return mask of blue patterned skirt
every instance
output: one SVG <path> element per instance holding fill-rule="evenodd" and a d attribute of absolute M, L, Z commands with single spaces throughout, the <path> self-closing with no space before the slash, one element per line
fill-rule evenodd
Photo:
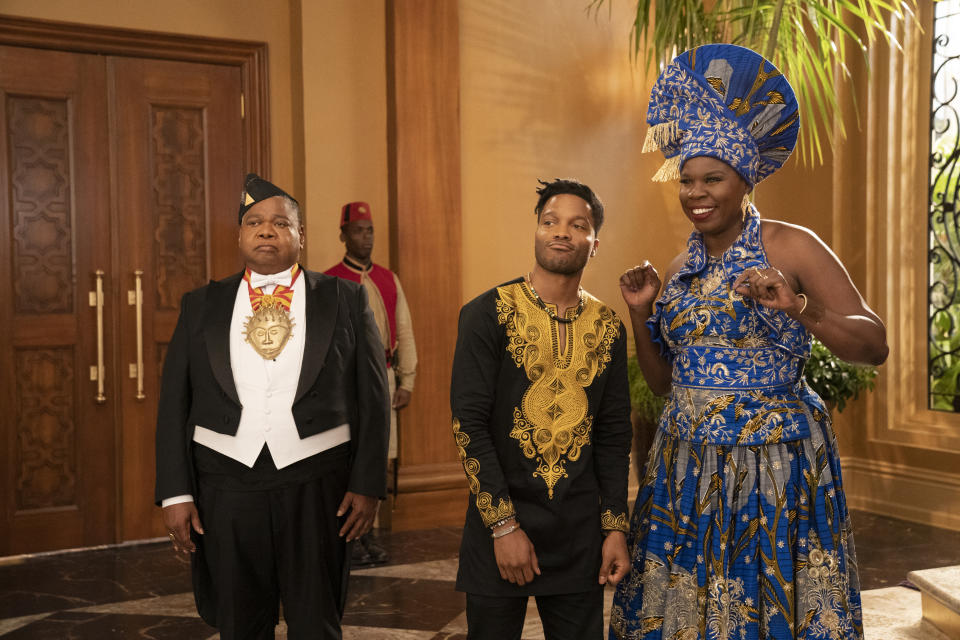
<path fill-rule="evenodd" d="M 647 463 L 645 477 L 633 511 L 628 541 L 633 567 L 616 589 L 610 624 L 610 640 L 782 640 L 805 639 L 858 640 L 863 639 L 859 585 L 853 538 L 843 491 L 834 435 L 828 420 L 812 424 L 810 438 L 773 444 L 741 446 L 687 442 L 658 430 Z"/>

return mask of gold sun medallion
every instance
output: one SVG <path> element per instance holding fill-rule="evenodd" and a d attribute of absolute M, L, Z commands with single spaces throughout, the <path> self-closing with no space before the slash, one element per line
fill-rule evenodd
<path fill-rule="evenodd" d="M 244 328 L 244 338 L 264 360 L 275 360 L 281 353 L 293 334 L 292 330 L 295 324 L 286 310 L 280 305 L 262 304 L 252 315 L 247 318 Z"/>

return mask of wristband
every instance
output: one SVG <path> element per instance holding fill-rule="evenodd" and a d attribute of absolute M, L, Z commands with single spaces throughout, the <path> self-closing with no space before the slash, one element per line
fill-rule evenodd
<path fill-rule="evenodd" d="M 518 524 L 514 523 L 508 527 L 499 531 L 491 532 L 491 538 L 496 539 L 500 538 L 514 532 L 518 529 Z"/>

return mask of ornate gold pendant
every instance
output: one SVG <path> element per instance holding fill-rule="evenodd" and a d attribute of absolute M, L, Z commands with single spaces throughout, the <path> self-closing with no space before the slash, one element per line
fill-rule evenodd
<path fill-rule="evenodd" d="M 264 360 L 272 360 L 278 357 L 291 337 L 294 324 L 287 311 L 279 306 L 263 305 L 247 319 L 245 326 L 245 339 Z"/>

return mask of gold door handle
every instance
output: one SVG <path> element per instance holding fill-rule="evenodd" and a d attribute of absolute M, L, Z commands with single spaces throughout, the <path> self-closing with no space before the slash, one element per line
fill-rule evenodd
<path fill-rule="evenodd" d="M 96 273 L 96 291 L 89 291 L 89 306 L 96 308 L 97 339 L 97 364 L 90 367 L 90 377 L 97 382 L 97 392 L 94 399 L 99 405 L 107 401 L 104 391 L 105 368 L 104 361 L 103 314 L 104 301 L 103 286 L 103 279 L 104 271 L 97 269 Z"/>
<path fill-rule="evenodd" d="M 136 400 L 142 400 L 146 398 L 144 391 L 143 338 L 143 303 L 142 280 L 143 270 L 138 269 L 134 271 L 135 279 L 135 290 L 128 290 L 128 305 L 135 306 L 136 312 L 136 352 L 137 356 L 136 363 L 129 364 L 129 377 L 137 380 Z"/>

